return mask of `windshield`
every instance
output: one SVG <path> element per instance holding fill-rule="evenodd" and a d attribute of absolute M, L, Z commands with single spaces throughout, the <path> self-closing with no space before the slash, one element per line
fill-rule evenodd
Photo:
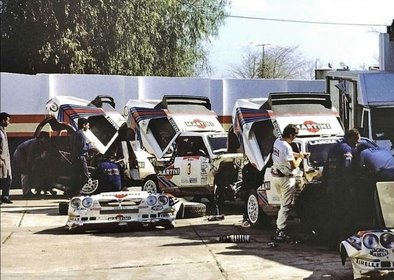
<path fill-rule="evenodd" d="M 90 129 L 91 131 L 104 146 L 106 146 L 114 136 L 117 133 L 117 129 L 107 120 L 105 116 L 91 116 L 93 117 L 89 117 Z"/>
<path fill-rule="evenodd" d="M 310 165 L 315 166 L 320 166 L 318 167 L 324 166 L 325 163 L 327 159 L 329 151 L 333 146 L 334 145 L 339 142 L 339 139 L 321 139 L 317 140 L 308 141 L 306 149 L 310 154 L 310 156 L 308 160 Z"/>
<path fill-rule="evenodd" d="M 227 151 L 227 135 L 225 134 L 211 134 L 213 135 L 208 135 L 208 141 L 212 151 L 214 155 L 221 154 L 228 152 Z"/>
<path fill-rule="evenodd" d="M 391 140 L 394 144 L 394 122 L 388 120 L 394 116 L 394 108 L 382 108 L 376 109 L 376 108 L 371 110 L 371 114 L 373 131 L 373 137 L 377 140 Z"/>

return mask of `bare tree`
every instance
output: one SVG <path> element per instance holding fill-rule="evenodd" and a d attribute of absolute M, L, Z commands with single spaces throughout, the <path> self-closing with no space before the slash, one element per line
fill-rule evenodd
<path fill-rule="evenodd" d="M 313 68 L 310 67 L 314 63 L 305 59 L 302 54 L 298 51 L 298 47 L 283 47 L 279 46 L 266 48 L 264 55 L 255 47 L 246 47 L 240 63 L 231 65 L 230 72 L 235 78 L 248 78 L 252 79 L 256 78 L 285 79 L 305 78 L 309 79 L 313 78 Z"/>

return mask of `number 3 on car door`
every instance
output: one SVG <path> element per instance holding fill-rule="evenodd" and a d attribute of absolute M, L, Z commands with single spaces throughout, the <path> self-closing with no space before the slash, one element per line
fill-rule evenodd
<path fill-rule="evenodd" d="M 188 163 L 187 166 L 187 175 L 190 175 L 191 173 L 191 163 Z"/>

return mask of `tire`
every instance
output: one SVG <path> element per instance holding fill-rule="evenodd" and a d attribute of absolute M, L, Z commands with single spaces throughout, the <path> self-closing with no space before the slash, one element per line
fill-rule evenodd
<path fill-rule="evenodd" d="M 148 176 L 144 181 L 142 188 L 142 191 L 146 191 L 149 193 L 157 193 L 159 192 L 158 181 L 156 176 Z"/>
<path fill-rule="evenodd" d="M 68 215 L 68 212 L 69 202 L 59 202 L 59 214 L 62 215 Z"/>
<path fill-rule="evenodd" d="M 245 211 L 247 221 L 253 226 L 260 226 L 265 228 L 269 228 L 272 227 L 272 219 L 264 213 L 260 207 L 258 202 L 258 198 L 256 189 L 250 189 L 246 200 Z"/>
<path fill-rule="evenodd" d="M 190 202 L 184 202 L 182 211 L 178 211 L 180 219 L 181 218 L 191 218 L 202 217 L 206 215 L 206 205 L 202 203 Z"/>
<path fill-rule="evenodd" d="M 166 229 L 174 229 L 175 227 L 174 223 L 170 222 L 164 225 L 165 230 Z"/>

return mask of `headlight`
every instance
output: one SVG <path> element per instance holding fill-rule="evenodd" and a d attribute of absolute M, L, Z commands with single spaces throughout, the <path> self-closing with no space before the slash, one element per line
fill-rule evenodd
<path fill-rule="evenodd" d="M 391 233 L 385 233 L 380 236 L 380 242 L 383 247 L 387 249 L 393 249 L 394 247 L 394 235 Z"/>
<path fill-rule="evenodd" d="M 161 205 L 165 205 L 168 204 L 169 198 L 167 196 L 163 195 L 162 195 L 158 197 L 158 200 Z"/>
<path fill-rule="evenodd" d="M 146 200 L 147 204 L 150 206 L 152 206 L 156 204 L 157 202 L 157 197 L 153 195 L 149 195 Z"/>
<path fill-rule="evenodd" d="M 75 209 L 76 209 L 80 208 L 81 204 L 81 199 L 79 198 L 73 198 L 70 202 L 71 207 Z"/>
<path fill-rule="evenodd" d="M 379 243 L 378 237 L 374 234 L 365 234 L 363 238 L 363 243 L 365 247 L 369 249 L 373 249 L 378 247 Z"/>
<path fill-rule="evenodd" d="M 82 202 L 83 207 L 88 208 L 90 208 L 93 204 L 93 199 L 91 197 L 87 197 L 83 199 Z"/>

